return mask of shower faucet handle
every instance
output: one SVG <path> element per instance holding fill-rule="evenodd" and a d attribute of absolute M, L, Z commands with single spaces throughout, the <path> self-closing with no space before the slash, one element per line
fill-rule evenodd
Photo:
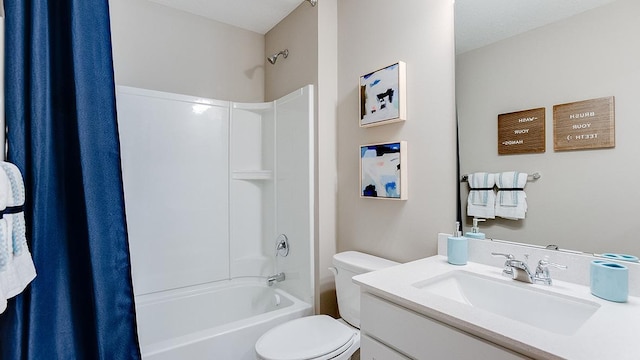
<path fill-rule="evenodd" d="M 275 250 L 276 254 L 274 255 L 279 256 L 285 257 L 288 255 L 289 251 L 289 244 L 287 236 L 284 234 L 280 234 L 276 239 L 276 246 Z"/>

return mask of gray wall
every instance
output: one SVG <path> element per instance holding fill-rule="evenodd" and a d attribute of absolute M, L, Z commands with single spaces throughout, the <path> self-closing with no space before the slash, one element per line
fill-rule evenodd
<path fill-rule="evenodd" d="M 260 34 L 224 24 L 193 14 L 176 10 L 144 0 L 109 0 L 114 62 L 116 84 L 203 97 L 241 102 L 264 102 L 264 36 Z"/>
<path fill-rule="evenodd" d="M 290 15 L 285 18 L 265 35 L 265 57 L 285 49 L 289 49 L 289 55 L 286 59 L 280 56 L 275 64 L 266 63 L 265 74 L 265 98 L 269 101 L 279 98 L 307 84 L 316 84 L 318 75 L 318 8 L 314 8 L 308 3 L 301 3 Z"/>
<path fill-rule="evenodd" d="M 343 0 L 338 2 L 338 51 L 339 55 L 338 104 L 338 251 L 355 249 L 399 261 L 408 261 L 436 254 L 438 232 L 452 231 L 455 221 L 457 184 L 456 179 L 454 95 L 454 63 L 453 2 L 449 0 L 388 2 L 380 0 Z M 406 140 L 408 144 L 408 173 L 409 199 L 405 201 L 366 199 L 359 198 L 359 145 L 397 140 Z M 358 76 L 401 60 L 407 64 L 407 121 L 369 128 L 359 128 Z"/>
<path fill-rule="evenodd" d="M 524 221 L 499 220 L 484 222 L 481 227 L 488 237 L 543 245 L 558 244 L 564 248 L 594 252 L 614 251 L 640 254 L 640 244 L 637 240 L 637 215 L 635 211 L 640 199 L 637 183 L 640 173 L 638 164 L 640 123 L 636 115 L 640 89 L 640 43 L 637 38 L 640 33 L 640 2 L 633 0 L 620 0 L 611 4 L 485 47 L 459 55 L 457 59 L 456 86 L 461 143 L 461 170 L 463 174 L 479 171 L 497 172 L 515 170 L 529 173 L 540 171 L 542 178 L 525 186 L 529 210 Z M 608 149 L 556 152 L 553 148 L 553 105 L 602 97 L 615 96 L 615 124 L 616 148 Z M 497 156 L 497 114 L 505 113 L 546 106 L 546 152 L 542 154 Z M 461 185 L 466 199 L 467 183 Z M 470 227 L 470 218 L 465 224 Z"/>

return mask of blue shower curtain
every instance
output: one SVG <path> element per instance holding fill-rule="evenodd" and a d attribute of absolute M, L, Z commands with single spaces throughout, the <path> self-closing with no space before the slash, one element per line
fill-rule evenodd
<path fill-rule="evenodd" d="M 25 210 L 29 243 L 38 275 L 24 293 L 11 300 L 6 312 L 0 315 L 0 360 L 35 359 L 139 359 L 125 218 L 115 106 L 115 96 L 108 8 L 108 0 L 5 0 L 6 28 L 5 52 L 6 60 L 6 120 L 8 131 L 9 160 L 22 170 L 25 181 L 27 198 Z"/>

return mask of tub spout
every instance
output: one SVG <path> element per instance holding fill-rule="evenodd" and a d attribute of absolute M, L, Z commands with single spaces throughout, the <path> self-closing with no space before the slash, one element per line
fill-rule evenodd
<path fill-rule="evenodd" d="M 272 286 L 275 282 L 280 282 L 285 280 L 285 273 L 283 272 L 281 272 L 267 277 L 267 284 L 268 286 Z"/>

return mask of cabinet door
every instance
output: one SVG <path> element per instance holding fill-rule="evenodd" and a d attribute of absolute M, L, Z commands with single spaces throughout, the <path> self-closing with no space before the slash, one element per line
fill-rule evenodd
<path fill-rule="evenodd" d="M 361 360 L 410 360 L 410 359 L 393 350 L 373 339 L 365 335 L 361 336 L 361 352 L 360 356 Z"/>
<path fill-rule="evenodd" d="M 504 360 L 524 359 L 528 358 L 500 346 L 484 340 L 390 302 L 364 292 L 361 297 L 361 329 L 363 336 L 370 337 L 393 349 L 397 349 L 411 358 L 420 360 L 437 359 L 474 360 L 481 359 Z"/>

